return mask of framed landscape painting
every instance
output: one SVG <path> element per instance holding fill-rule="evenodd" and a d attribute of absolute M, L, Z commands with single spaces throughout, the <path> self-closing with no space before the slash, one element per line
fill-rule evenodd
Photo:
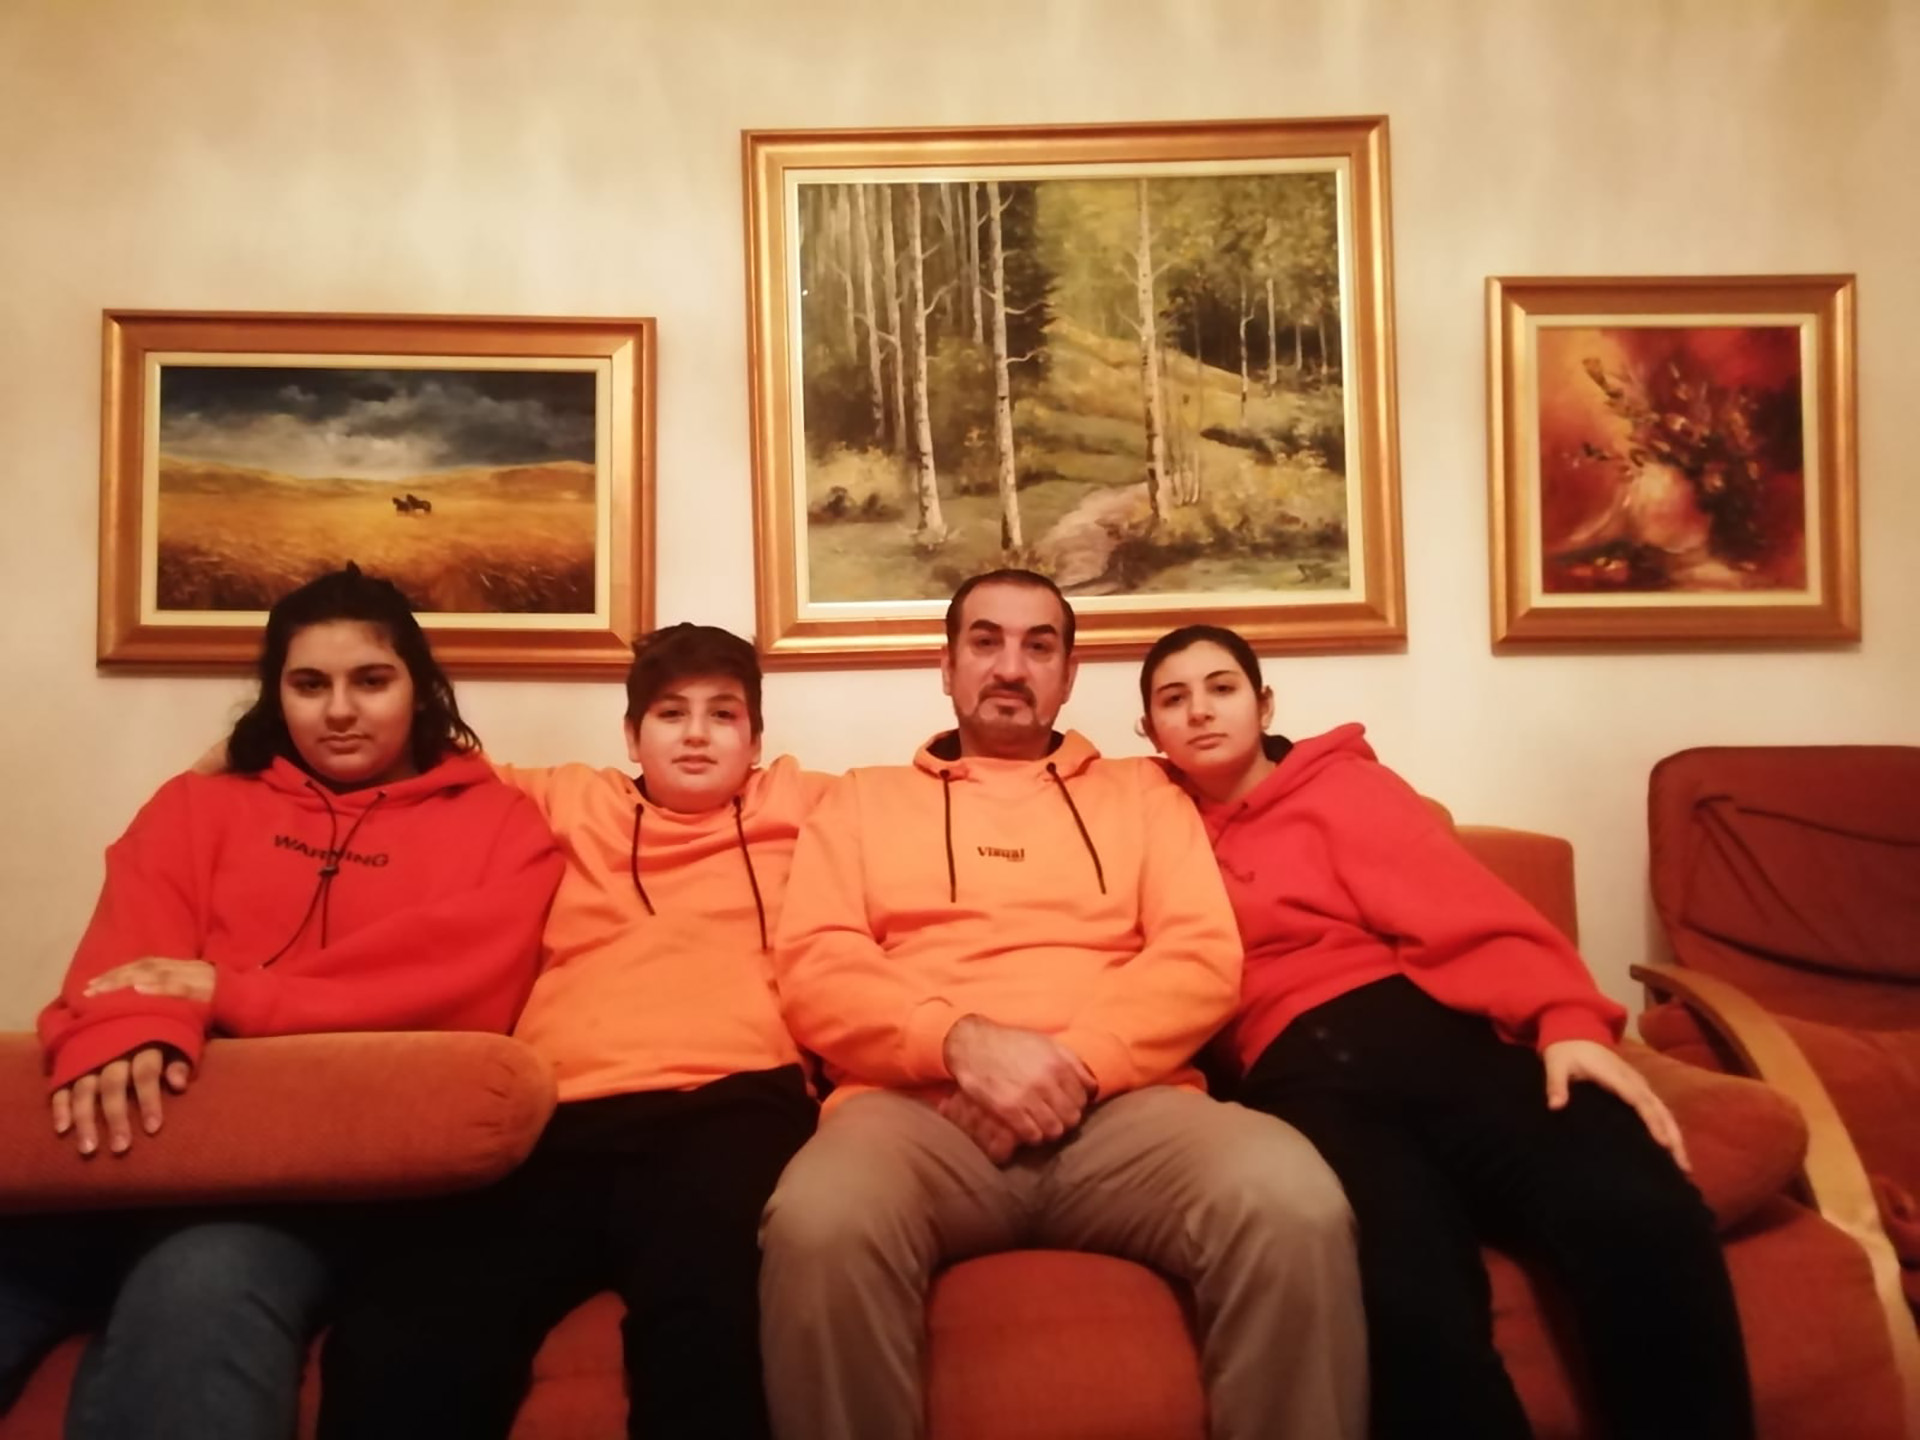
<path fill-rule="evenodd" d="M 1496 647 L 1593 642 L 1755 643 L 1850 641 L 1860 637 L 1854 387 L 1854 284 L 1851 276 L 1764 276 L 1716 278 L 1492 279 L 1488 290 L 1493 629 Z"/>
<path fill-rule="evenodd" d="M 1389 650 L 1405 643 L 1395 424 L 1386 121 L 1378 118 L 968 129 L 747 132 L 745 139 L 759 643 L 773 666 L 911 662 L 936 653 L 946 599 L 964 577 L 1009 564 L 1041 570 L 1073 598 L 1081 646 L 1091 654 L 1138 655 L 1166 627 L 1202 618 L 1238 627 L 1267 652 Z"/>
<path fill-rule="evenodd" d="M 350 561 L 397 584 L 415 607 L 442 663 L 455 674 L 623 675 L 633 639 L 652 625 L 653 322 L 644 320 L 113 312 L 104 317 L 104 393 L 98 660 L 103 666 L 187 670 L 245 667 L 256 654 L 266 610 L 286 591 Z"/>

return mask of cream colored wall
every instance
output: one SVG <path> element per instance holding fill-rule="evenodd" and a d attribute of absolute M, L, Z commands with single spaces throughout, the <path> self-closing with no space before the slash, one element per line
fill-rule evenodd
<path fill-rule="evenodd" d="M 1405 655 L 1276 662 L 1283 728 L 1297 734 L 1361 717 L 1384 758 L 1467 819 L 1561 831 L 1577 843 L 1589 956 L 1607 989 L 1630 1000 L 1625 968 L 1647 949 L 1642 803 L 1647 769 L 1665 752 L 1703 742 L 1920 741 L 1920 500 L 1911 434 L 1920 381 L 1920 5 L 1862 0 L 1109 0 L 834 0 L 601 3 L 571 0 L 4 0 L 0 12 L 0 668 L 3 679 L 0 1025 L 24 1024 L 56 982 L 98 886 L 100 852 L 148 792 L 220 732 L 241 692 L 232 680 L 104 678 L 94 672 L 99 314 L 103 307 L 651 315 L 660 318 L 660 614 L 753 626 L 739 158 L 741 128 L 1389 113 L 1410 644 Z M 1858 272 L 1865 642 L 1818 653 L 1492 657 L 1487 642 L 1482 284 L 1489 273 L 1794 272 Z M 901 756 L 946 716 L 930 672 L 775 675 L 768 684 L 769 742 L 823 768 Z M 470 683 L 462 700 L 495 752 L 529 761 L 619 760 L 617 687 Z M 1111 751 L 1133 750 L 1132 665 L 1089 665 L 1070 718 Z"/>

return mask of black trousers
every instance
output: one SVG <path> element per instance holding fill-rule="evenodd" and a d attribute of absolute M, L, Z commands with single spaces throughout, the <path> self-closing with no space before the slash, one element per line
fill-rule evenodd
<path fill-rule="evenodd" d="M 604 1288 L 618 1292 L 628 1309 L 623 1338 L 629 1393 L 629 1434 L 656 1440 L 753 1440 L 768 1433 L 758 1338 L 758 1220 L 783 1168 L 814 1129 L 816 1109 L 797 1066 L 724 1078 L 694 1091 L 624 1095 L 561 1105 L 526 1164 L 497 1185 L 468 1196 L 420 1204 L 379 1255 L 364 1255 L 346 1285 L 324 1352 L 320 1436 L 327 1440 L 506 1437 L 527 1390 L 532 1359 L 549 1330 L 573 1308 Z"/>
<path fill-rule="evenodd" d="M 1591 1083 L 1576 1083 L 1564 1110 L 1547 1109 L 1542 1061 L 1534 1051 L 1500 1041 L 1488 1020 L 1448 1009 L 1401 976 L 1350 992 L 1297 1018 L 1252 1066 L 1238 1099 L 1301 1129 L 1340 1178 L 1356 1217 L 1371 1359 L 1373 1432 L 1377 1440 L 1440 1436 L 1495 1440 L 1532 1434 L 1493 1341 L 1489 1282 L 1478 1250 L 1483 1239 L 1545 1267 L 1562 1293 L 1584 1346 L 1590 1397 L 1606 1433 L 1621 1440 L 1747 1440 L 1753 1433 L 1752 1401 L 1738 1316 L 1710 1213 L 1694 1188 L 1628 1105 Z"/>

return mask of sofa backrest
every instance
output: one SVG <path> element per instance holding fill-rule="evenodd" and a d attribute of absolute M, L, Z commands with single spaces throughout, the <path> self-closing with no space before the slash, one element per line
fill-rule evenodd
<path fill-rule="evenodd" d="M 1656 909 L 1678 962 L 1750 981 L 1756 963 L 1791 968 L 1808 976 L 1845 976 L 1898 985 L 1920 982 L 1920 748 L 1892 746 L 1700 747 L 1669 756 L 1653 769 L 1649 791 L 1650 874 Z"/>

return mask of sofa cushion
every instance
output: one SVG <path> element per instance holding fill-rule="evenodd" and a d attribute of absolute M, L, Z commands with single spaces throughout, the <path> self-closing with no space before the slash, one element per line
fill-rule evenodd
<path fill-rule="evenodd" d="M 1627 1042 L 1622 1049 L 1676 1116 L 1684 1137 L 1693 1169 L 1691 1178 L 1712 1210 L 1718 1227 L 1724 1231 L 1740 1224 L 1786 1187 L 1804 1164 L 1808 1132 L 1803 1115 L 1787 1096 L 1761 1082 L 1697 1067 L 1638 1043 Z"/>
<path fill-rule="evenodd" d="M 314 1035 L 210 1042 L 189 1090 L 164 1098 L 164 1128 L 152 1138 L 137 1134 L 125 1155 L 80 1158 L 71 1139 L 52 1132 L 40 1046 L 31 1034 L 0 1035 L 0 1204 L 0 1213 L 185 1204 L 355 1200 L 431 1194 L 479 1186 L 504 1175 L 529 1152 L 554 1105 L 550 1072 L 526 1047 L 500 1035 L 440 1032 Z"/>

